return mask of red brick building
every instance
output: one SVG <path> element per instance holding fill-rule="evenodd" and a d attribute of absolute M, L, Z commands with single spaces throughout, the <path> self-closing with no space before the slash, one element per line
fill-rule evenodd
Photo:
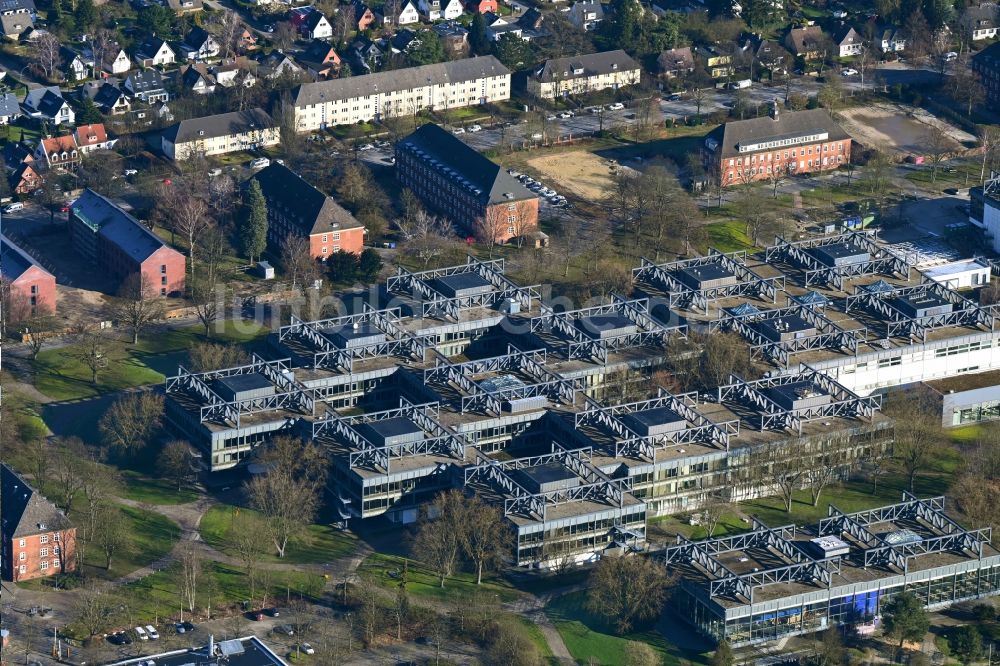
<path fill-rule="evenodd" d="M 776 102 L 769 116 L 725 123 L 706 137 L 704 147 L 705 162 L 708 173 L 725 187 L 770 179 L 777 174 L 781 176 L 832 170 L 850 162 L 852 141 L 850 136 L 834 121 L 826 110 L 820 109 L 781 113 Z"/>
<path fill-rule="evenodd" d="M 268 247 L 275 254 L 280 253 L 281 246 L 290 235 L 308 237 L 312 256 L 323 261 L 338 250 L 360 254 L 363 249 L 365 228 L 353 215 L 328 196 L 307 182 L 300 176 L 281 164 L 274 163 L 256 174 L 253 179 L 257 181 L 267 202 L 268 222 Z"/>
<path fill-rule="evenodd" d="M 4 305 L 11 320 L 15 321 L 26 318 L 36 313 L 54 313 L 56 306 L 56 281 L 54 276 L 40 265 L 27 253 L 5 236 L 0 235 L 0 278 L 5 282 L 4 296 L 10 300 Z"/>
<path fill-rule="evenodd" d="M 0 576 L 4 580 L 16 582 L 73 571 L 76 565 L 75 556 L 76 530 L 63 513 L 25 482 L 12 468 L 3 463 L 0 467 L 0 536 L 2 542 L 0 546 Z"/>
<path fill-rule="evenodd" d="M 73 243 L 82 256 L 90 258 L 98 269 L 106 272 L 120 284 L 134 274 L 142 274 L 154 292 L 162 296 L 178 296 L 184 293 L 186 264 L 184 255 L 170 247 L 136 219 L 106 198 L 88 189 L 72 205 L 69 212 L 69 228 Z"/>
<path fill-rule="evenodd" d="M 539 198 L 499 166 L 449 132 L 434 124 L 425 124 L 396 145 L 396 175 L 401 185 L 410 189 L 431 209 L 462 227 L 465 232 L 483 239 L 492 233 L 496 242 L 506 242 L 515 237 L 530 234 L 538 228 Z"/>

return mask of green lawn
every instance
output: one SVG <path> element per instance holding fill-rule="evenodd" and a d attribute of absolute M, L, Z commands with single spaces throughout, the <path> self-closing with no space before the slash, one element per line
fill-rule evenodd
<path fill-rule="evenodd" d="M 37 389 L 56 401 L 80 399 L 164 381 L 165 373 L 174 373 L 178 363 L 183 363 L 186 357 L 184 352 L 197 341 L 204 340 L 203 327 L 197 325 L 175 330 L 147 334 L 141 337 L 137 345 L 125 345 L 122 359 L 110 362 L 108 367 L 100 372 L 97 383 L 91 384 L 89 369 L 64 348 L 42 350 L 34 363 Z M 240 344 L 251 341 L 267 332 L 263 326 L 255 322 L 227 320 L 219 323 L 219 330 L 213 334 L 212 341 Z"/>
<path fill-rule="evenodd" d="M 170 505 L 190 503 L 198 499 L 198 493 L 188 488 L 178 490 L 176 486 L 162 480 L 156 480 L 145 477 L 133 471 L 124 471 L 122 474 L 125 485 L 123 495 L 126 499 L 153 505 Z"/>
<path fill-rule="evenodd" d="M 446 578 L 444 589 L 439 586 L 437 575 L 430 568 L 410 558 L 407 562 L 408 580 L 407 588 L 411 594 L 443 601 L 459 602 L 475 593 L 496 595 L 498 601 L 505 602 L 517 599 L 522 594 L 503 581 L 484 577 L 483 585 L 476 585 L 474 575 L 470 573 L 458 572 Z M 366 558 L 359 569 L 359 574 L 372 576 L 375 581 L 388 588 L 395 588 L 398 582 L 398 572 L 402 571 L 404 564 L 404 558 L 400 556 L 377 553 Z"/>
<path fill-rule="evenodd" d="M 619 666 L 624 664 L 624 649 L 627 642 L 633 640 L 647 643 L 662 657 L 664 666 L 675 666 L 680 663 L 672 648 L 659 633 L 652 629 L 631 633 L 624 636 L 617 636 L 604 626 L 600 619 L 593 616 L 586 607 L 586 592 L 580 591 L 557 597 L 546 608 L 546 613 L 552 621 L 574 659 L 581 664 L 596 663 L 602 666 Z"/>
<path fill-rule="evenodd" d="M 292 564 L 323 563 L 348 555 L 356 548 L 356 538 L 335 529 L 329 525 L 315 524 L 308 527 L 304 537 L 289 544 L 284 558 L 279 558 L 273 555 L 273 550 L 266 538 L 262 536 L 262 543 L 269 553 L 262 561 L 269 562 L 280 562 Z M 210 508 L 203 517 L 199 526 L 202 537 L 207 544 L 220 551 L 231 555 L 235 555 L 228 546 L 228 535 L 233 526 L 237 508 L 229 505 L 217 505 Z M 250 509 L 238 508 L 238 512 L 244 512 L 251 515 L 256 513 Z"/>
<path fill-rule="evenodd" d="M 524 616 L 515 616 L 528 637 L 538 650 L 540 656 L 542 657 L 543 663 L 555 665 L 558 661 L 552 651 L 544 635 L 538 625 L 532 622 Z"/>
<path fill-rule="evenodd" d="M 734 220 L 723 221 L 710 223 L 705 226 L 709 241 L 709 246 L 724 252 L 730 252 L 748 249 L 753 247 L 745 231 L 745 225 L 741 222 Z"/>
<path fill-rule="evenodd" d="M 128 523 L 131 540 L 128 550 L 114 557 L 110 571 L 104 568 L 105 558 L 95 545 L 87 549 L 84 561 L 84 573 L 108 579 L 117 579 L 154 562 L 168 554 L 180 536 L 180 529 L 173 521 L 156 513 L 139 508 L 119 506 Z"/>

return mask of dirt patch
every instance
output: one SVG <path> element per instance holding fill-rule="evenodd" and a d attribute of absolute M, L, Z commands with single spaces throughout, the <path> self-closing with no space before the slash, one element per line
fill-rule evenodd
<path fill-rule="evenodd" d="M 840 121 L 845 130 L 858 142 L 869 147 L 883 147 L 894 153 L 904 155 L 914 154 L 918 155 L 926 153 L 929 133 L 941 130 L 948 137 L 949 151 L 962 151 L 962 142 L 975 141 L 975 137 L 919 108 L 902 105 L 878 104 L 846 109 L 840 112 Z"/>
<path fill-rule="evenodd" d="M 556 153 L 532 158 L 526 161 L 527 166 L 539 172 L 545 184 L 553 186 L 556 190 L 565 195 L 572 194 L 591 201 L 600 200 L 612 184 L 610 167 L 611 162 L 590 152 L 580 150 Z"/>

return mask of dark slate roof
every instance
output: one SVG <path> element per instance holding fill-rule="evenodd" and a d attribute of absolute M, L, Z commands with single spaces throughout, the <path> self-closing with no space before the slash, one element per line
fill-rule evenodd
<path fill-rule="evenodd" d="M 160 72 L 154 69 L 149 69 L 145 70 L 140 70 L 130 73 L 126 80 L 133 92 L 138 94 L 162 90 L 164 86 Z"/>
<path fill-rule="evenodd" d="M 0 468 L 0 513 L 4 526 L 4 535 L 13 538 L 57 530 L 62 530 L 72 526 L 66 516 L 51 503 L 37 492 L 8 465 L 2 464 Z"/>
<path fill-rule="evenodd" d="M 682 47 L 664 51 L 657 57 L 657 64 L 661 72 L 666 72 L 690 69 L 694 69 L 694 58 L 690 47 Z"/>
<path fill-rule="evenodd" d="M 973 56 L 972 60 L 985 67 L 1000 68 L 1000 42 L 997 42 L 980 51 Z"/>
<path fill-rule="evenodd" d="M 543 82 L 550 82 L 561 79 L 580 77 L 587 77 L 610 73 L 614 71 L 627 71 L 639 69 L 639 64 L 622 50 L 612 51 L 552 59 L 545 62 L 543 66 L 535 72 L 534 77 Z M 583 73 L 578 75 L 572 73 L 579 69 L 583 69 Z"/>
<path fill-rule="evenodd" d="M 198 27 L 193 27 L 182 40 L 184 44 L 195 49 L 200 49 L 202 46 L 210 37 L 209 33 L 202 28 Z"/>
<path fill-rule="evenodd" d="M 80 219 L 102 236 L 120 248 L 134 260 L 142 262 L 166 244 L 140 222 L 105 197 L 88 188 L 72 205 L 72 214 Z"/>
<path fill-rule="evenodd" d="M 507 173 L 504 169 L 475 150 L 446 130 L 435 124 L 429 123 L 420 127 L 400 143 L 400 147 L 411 146 L 423 151 L 429 159 L 434 159 L 441 163 L 440 169 L 450 168 L 459 176 L 467 181 L 476 189 L 480 190 L 479 199 L 489 204 L 507 201 L 520 201 L 538 198 L 535 194 L 526 189 L 521 183 Z M 512 199 L 505 196 L 508 192 L 514 195 Z"/>
<path fill-rule="evenodd" d="M 789 40 L 791 48 L 799 55 L 807 53 L 815 49 L 818 45 L 824 34 L 822 28 L 814 25 L 801 28 L 793 28 L 789 34 Z"/>
<path fill-rule="evenodd" d="M 55 117 L 66 102 L 61 95 L 54 94 L 50 91 L 47 91 L 42 97 L 38 105 L 38 111 L 49 117 Z"/>
<path fill-rule="evenodd" d="M 108 108 L 112 107 L 125 95 L 117 86 L 110 83 L 103 83 L 94 95 L 93 100 L 96 105 Z"/>
<path fill-rule="evenodd" d="M 307 16 L 305 23 L 306 28 L 310 30 L 314 30 L 325 17 L 322 13 L 323 12 L 315 11 Z"/>
<path fill-rule="evenodd" d="M 36 12 L 36 6 L 33 0 L 0 0 L 0 12 Z"/>
<path fill-rule="evenodd" d="M 295 105 L 299 107 L 335 100 L 366 96 L 378 93 L 385 93 L 410 89 L 416 85 L 437 84 L 474 80 L 483 76 L 494 76 L 509 75 L 511 71 L 491 55 L 370 74 L 304 84 L 295 89 L 293 96 Z"/>
<path fill-rule="evenodd" d="M 3 34 L 10 36 L 15 36 L 25 32 L 34 25 L 31 14 L 26 12 L 19 12 L 15 13 L 7 13 L 0 15 L 0 27 L 2 27 Z"/>
<path fill-rule="evenodd" d="M 7 93 L 0 96 L 0 117 L 16 116 L 20 114 L 20 107 L 16 95 L 13 93 Z"/>
<path fill-rule="evenodd" d="M 307 182 L 300 176 L 281 164 L 273 163 L 253 176 L 260 186 L 269 206 L 280 206 L 284 211 L 286 216 L 295 221 L 303 233 L 308 235 L 346 229 L 361 227 L 361 223 L 331 198 Z"/>
<path fill-rule="evenodd" d="M 166 41 L 156 36 L 153 36 L 146 40 L 137 48 L 136 53 L 151 58 L 158 54 L 164 44 L 165 45 L 172 50 L 173 50 Z"/>
<path fill-rule="evenodd" d="M 331 52 L 335 52 L 333 47 L 330 43 L 323 40 L 316 39 L 312 41 L 304 52 L 300 56 L 300 60 L 312 63 L 322 63 L 329 57 Z"/>
<path fill-rule="evenodd" d="M 163 137 L 176 144 L 207 138 L 237 134 L 260 128 L 269 128 L 273 126 L 273 122 L 269 115 L 259 108 L 246 111 L 226 113 L 183 121 L 166 129 Z"/>
<path fill-rule="evenodd" d="M 822 132 L 827 132 L 831 141 L 850 139 L 850 135 L 841 128 L 824 109 L 816 109 L 791 112 L 780 112 L 777 121 L 769 116 L 739 121 L 731 121 L 713 131 L 709 136 L 721 144 L 721 158 L 735 157 L 740 154 L 738 148 L 741 143 L 765 141 L 771 138 L 777 139 Z"/>
<path fill-rule="evenodd" d="M 14 281 L 30 268 L 34 266 L 47 273 L 49 272 L 42 267 L 26 252 L 20 248 L 5 236 L 0 235 L 0 274 L 7 280 Z"/>

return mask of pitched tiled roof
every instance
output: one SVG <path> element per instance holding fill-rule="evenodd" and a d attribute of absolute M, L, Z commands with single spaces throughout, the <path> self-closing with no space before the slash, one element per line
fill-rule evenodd
<path fill-rule="evenodd" d="M 0 273 L 6 280 L 14 281 L 33 266 L 47 273 L 50 273 L 38 264 L 30 255 L 15 244 L 7 236 L 0 235 Z"/>
<path fill-rule="evenodd" d="M 73 135 L 66 135 L 62 136 L 46 138 L 41 141 L 42 146 L 47 154 L 64 151 L 69 152 L 75 150 L 76 144 Z"/>
<path fill-rule="evenodd" d="M 170 127 L 165 130 L 163 136 L 175 144 L 184 143 L 195 140 L 244 133 L 252 130 L 273 127 L 273 122 L 269 115 L 261 109 L 257 108 L 248 111 L 234 112 L 186 120 Z"/>
<path fill-rule="evenodd" d="M 543 66 L 535 72 L 534 77 L 542 82 L 546 82 L 607 74 L 617 71 L 630 71 L 639 69 L 639 64 L 622 50 L 604 52 L 552 59 L 545 62 Z M 579 75 L 574 72 L 584 70 Z"/>
<path fill-rule="evenodd" d="M 15 538 L 55 530 L 61 530 L 69 528 L 71 524 L 64 514 L 36 491 L 8 465 L 2 464 L 0 468 L 0 512 L 4 526 L 4 535 L 10 538 Z"/>
<path fill-rule="evenodd" d="M 20 107 L 16 95 L 13 93 L 7 93 L 0 96 L 0 117 L 7 117 L 20 115 Z"/>
<path fill-rule="evenodd" d="M 739 146 L 744 143 L 756 143 L 773 139 L 786 138 L 827 132 L 829 141 L 849 139 L 850 135 L 842 129 L 824 109 L 815 109 L 792 112 L 780 112 L 777 120 L 769 116 L 739 121 L 731 121 L 713 131 L 710 136 L 721 144 L 721 158 L 739 156 Z"/>
<path fill-rule="evenodd" d="M 108 139 L 105 127 L 102 122 L 97 124 L 82 125 L 77 127 L 75 132 L 78 146 L 85 147 L 96 145 L 106 142 Z"/>
<path fill-rule="evenodd" d="M 824 35 L 822 28 L 819 26 L 810 26 L 803 28 L 794 28 L 790 31 L 789 36 L 790 45 L 798 56 L 809 52 L 817 48 Z"/>
<path fill-rule="evenodd" d="M 142 262 L 166 244 L 140 222 L 106 198 L 88 188 L 72 205 L 72 214 L 79 218 L 103 237 L 120 248 L 135 261 Z"/>
<path fill-rule="evenodd" d="M 440 170 L 453 170 L 455 179 L 459 184 L 463 179 L 472 188 L 480 192 L 476 195 L 482 202 L 493 203 L 533 199 L 538 198 L 498 165 L 453 135 L 436 124 L 429 123 L 420 127 L 398 144 L 401 148 L 412 147 L 424 153 L 423 158 L 429 160 L 437 160 Z M 505 195 L 511 194 L 512 198 Z"/>
<path fill-rule="evenodd" d="M 130 73 L 126 80 L 133 92 L 138 94 L 162 90 L 164 86 L 160 72 L 154 69 L 149 69 L 145 70 L 140 70 Z"/>
<path fill-rule="evenodd" d="M 252 176 L 260 185 L 269 207 L 278 206 L 284 209 L 286 216 L 294 221 L 303 233 L 307 235 L 360 227 L 361 223 L 331 198 L 307 182 L 300 176 L 283 165 L 274 163 Z"/>
<path fill-rule="evenodd" d="M 484 76 L 510 75 L 510 71 L 493 56 L 489 55 L 440 63 L 318 82 L 304 84 L 295 89 L 293 96 L 295 106 L 299 107 L 337 100 L 372 95 L 377 91 L 382 94 L 410 89 L 416 85 L 436 85 L 451 82 L 463 82 L 477 79 Z"/>

